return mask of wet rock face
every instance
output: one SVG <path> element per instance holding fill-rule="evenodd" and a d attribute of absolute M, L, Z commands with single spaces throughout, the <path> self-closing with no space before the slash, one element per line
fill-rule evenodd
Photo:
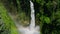
<path fill-rule="evenodd" d="M 24 13 L 25 11 L 26 15 L 30 16 L 30 4 L 29 0 L 20 0 L 20 4 L 21 8 L 23 11 Z"/>

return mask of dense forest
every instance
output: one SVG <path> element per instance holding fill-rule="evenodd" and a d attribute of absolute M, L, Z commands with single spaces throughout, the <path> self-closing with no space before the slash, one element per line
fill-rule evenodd
<path fill-rule="evenodd" d="M 31 12 L 30 5 L 30 0 L 4 0 L 0 0 L 0 34 L 18 34 L 17 28 L 14 22 L 16 22 L 24 26 L 28 26 L 30 23 L 31 17 L 30 16 Z M 41 33 L 39 34 L 60 34 L 60 0 L 31 0 L 34 4 L 35 16 L 35 21 L 36 25 L 40 26 L 40 31 Z M 13 19 L 11 17 L 12 15 Z M 10 14 L 11 14 L 11 15 L 10 16 Z"/>

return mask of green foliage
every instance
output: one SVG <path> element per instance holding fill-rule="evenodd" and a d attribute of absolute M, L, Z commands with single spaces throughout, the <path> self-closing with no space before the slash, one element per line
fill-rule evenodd
<path fill-rule="evenodd" d="M 48 24 L 50 23 L 50 18 L 48 17 L 44 17 L 44 21 Z"/>
<path fill-rule="evenodd" d="M 41 3 L 39 2 L 43 0 L 36 0 L 36 2 Z"/>
<path fill-rule="evenodd" d="M 34 9 L 36 10 L 36 17 L 39 23 L 42 24 L 40 23 L 44 24 L 39 26 L 43 28 L 41 28 L 42 34 L 60 34 L 59 32 L 60 32 L 59 28 L 60 24 L 60 5 L 59 7 L 60 0 L 35 0 L 37 1 L 32 1 L 36 3 L 37 3 L 35 7 L 38 7 Z M 37 12 L 37 10 L 38 10 L 38 11 Z"/>
<path fill-rule="evenodd" d="M 60 5 L 60 0 L 33 0 L 34 4 L 35 11 L 36 19 L 36 25 L 38 23 L 39 26 L 40 24 L 41 29 L 40 29 L 42 33 L 40 34 L 60 34 L 60 7 L 59 3 Z M 0 1 L 0 14 L 4 22 L 4 23 L 3 27 L 1 24 L 0 28 L 0 32 L 2 30 L 4 30 L 5 34 L 7 31 L 11 33 L 9 34 L 17 34 L 17 31 L 14 23 L 11 19 L 10 16 L 9 16 L 7 11 L 14 12 L 12 13 L 19 12 L 17 13 L 21 16 L 18 16 L 18 19 L 22 20 L 21 21 L 26 23 L 27 24 L 26 22 L 29 21 L 30 13 L 30 7 L 29 0 L 0 0 L 1 1 L 3 1 L 3 5 Z M 7 6 L 7 10 L 6 8 Z M 3 32 L 2 34 L 4 34 Z M 4 6 L 5 6 L 5 7 L 4 8 Z M 8 11 L 8 9 L 9 9 L 9 10 Z M 23 24 L 23 23 L 22 22 L 22 24 Z M 5 30 L 5 28 L 6 28 L 6 29 Z"/>
<path fill-rule="evenodd" d="M 2 14 L 0 14 L 3 21 L 5 25 L 3 29 L 2 30 L 7 30 L 7 31 L 0 33 L 2 34 L 6 34 L 4 33 L 8 34 L 9 31 L 9 34 L 18 34 L 16 27 L 14 23 L 11 19 L 9 15 L 8 14 L 6 9 L 2 3 L 0 3 L 0 13 Z M 5 28 L 6 28 L 7 29 L 5 29 Z"/>
<path fill-rule="evenodd" d="M 48 17 L 42 16 L 41 15 L 40 20 L 43 21 L 48 24 L 50 23 L 50 18 Z"/>

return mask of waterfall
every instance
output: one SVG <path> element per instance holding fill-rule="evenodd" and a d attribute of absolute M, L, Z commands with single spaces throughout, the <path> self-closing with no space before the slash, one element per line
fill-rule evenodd
<path fill-rule="evenodd" d="M 34 12 L 35 14 L 34 5 L 32 1 L 30 1 L 30 5 L 31 11 L 31 22 L 29 26 L 28 27 L 24 27 L 21 25 L 20 25 L 15 21 L 14 21 L 16 25 L 18 30 L 20 33 L 18 34 L 40 34 L 39 26 L 35 26 L 35 16 Z M 11 16 L 10 13 L 9 15 Z M 13 15 L 12 18 L 13 20 Z"/>
<path fill-rule="evenodd" d="M 34 5 L 32 1 L 30 1 L 30 5 L 31 11 L 31 22 L 29 26 L 27 27 L 20 27 L 19 29 L 22 34 L 40 34 L 39 30 L 39 26 L 36 26 L 35 28 L 35 16 L 34 12 L 35 14 Z"/>
<path fill-rule="evenodd" d="M 34 28 L 35 26 L 35 16 L 34 11 L 35 13 L 34 8 L 34 6 L 32 2 L 30 1 L 31 13 L 31 19 L 30 28 Z"/>

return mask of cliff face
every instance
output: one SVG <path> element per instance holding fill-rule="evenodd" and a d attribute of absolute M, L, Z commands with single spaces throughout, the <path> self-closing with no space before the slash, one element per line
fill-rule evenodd
<path fill-rule="evenodd" d="M 59 32 L 60 32 L 60 27 L 59 26 L 60 26 L 60 5 L 59 5 L 60 4 L 60 0 L 32 0 L 33 3 L 34 3 L 34 9 L 35 9 L 35 18 L 36 18 L 36 25 L 39 25 L 42 33 L 42 34 L 60 34 Z M 31 17 L 30 17 L 30 12 L 31 10 L 30 10 L 30 2 L 29 2 L 30 0 L 0 0 L 0 15 L 3 15 L 1 16 L 3 18 L 3 22 L 5 24 L 5 21 L 9 21 L 9 23 L 7 22 L 8 23 L 8 25 L 5 25 L 3 26 L 4 27 L 2 30 L 4 30 L 5 26 L 6 26 L 7 30 L 10 28 L 11 25 L 10 25 L 10 23 L 12 23 L 12 21 L 9 16 L 8 13 L 10 13 L 13 16 L 14 16 L 14 20 L 20 24 L 22 24 L 23 26 L 28 26 L 30 22 Z M 15 28 L 15 25 L 14 25 L 14 28 Z M 8 26 L 9 24 L 10 26 Z M 0 26 L 1 27 L 2 25 Z M 2 5 L 2 4 L 4 4 Z M 6 15 L 4 16 L 4 15 Z M 7 19 L 9 19 L 7 20 Z M 0 21 L 1 22 L 1 20 Z M 1 32 L 1 30 L 0 31 Z M 7 16 L 7 17 L 6 16 Z M 11 21 L 10 21 L 11 20 Z M 0 29 L 1 29 L 1 28 Z"/>

